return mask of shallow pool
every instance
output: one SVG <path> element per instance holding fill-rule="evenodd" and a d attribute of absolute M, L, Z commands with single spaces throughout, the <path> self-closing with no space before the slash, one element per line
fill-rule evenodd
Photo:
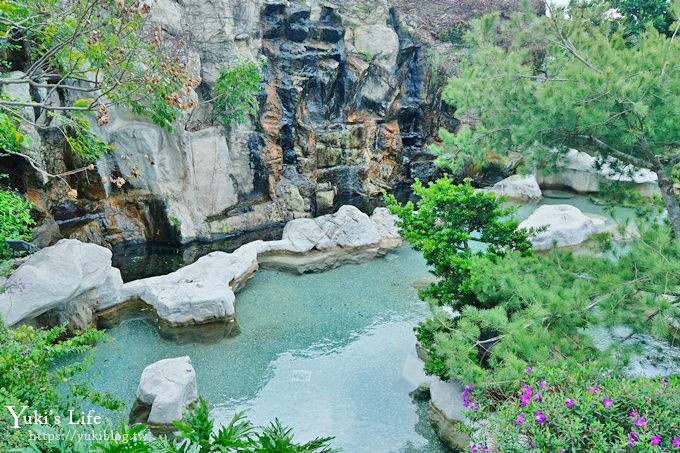
<path fill-rule="evenodd" d="M 140 319 L 126 322 L 108 331 L 113 340 L 98 347 L 97 358 L 90 371 L 94 388 L 110 391 L 131 405 L 143 367 L 162 358 L 189 355 L 196 369 L 199 392 L 211 405 L 213 415 L 221 422 L 227 423 L 235 412 L 247 409 L 254 424 L 265 424 L 277 417 L 285 424 L 291 426 L 300 441 L 327 434 L 337 436 L 334 445 L 350 452 L 446 452 L 429 427 L 424 403 L 415 403 L 408 394 L 426 379 L 415 353 L 413 327 L 428 315 L 429 309 L 418 297 L 410 283 L 427 275 L 427 269 L 420 254 L 404 247 L 383 258 L 361 265 L 349 265 L 323 273 L 300 276 L 265 270 L 260 271 L 237 296 L 237 319 L 241 332 L 238 336 L 212 344 L 175 345 L 161 340 L 153 326 Z"/>
<path fill-rule="evenodd" d="M 337 436 L 333 445 L 351 453 L 372 452 L 449 452 L 436 438 L 427 419 L 427 403 L 413 401 L 408 394 L 426 379 L 414 350 L 413 326 L 430 314 L 428 306 L 419 300 L 411 284 L 429 274 L 420 254 L 405 246 L 381 259 L 360 265 L 350 265 L 322 273 L 299 276 L 261 269 L 237 296 L 237 321 L 241 332 L 238 336 L 210 344 L 174 344 L 161 340 L 154 327 L 142 318 L 126 322 L 108 331 L 113 340 L 98 347 L 96 361 L 91 368 L 90 377 L 95 388 L 111 392 L 131 406 L 142 370 L 149 364 L 163 358 L 190 355 L 197 373 L 199 393 L 208 401 L 217 420 L 226 424 L 235 412 L 246 409 L 253 423 L 263 425 L 277 417 L 292 428 L 300 441 L 327 435 Z M 521 206 L 514 216 L 522 221 L 541 204 L 572 204 L 587 212 L 606 215 L 604 209 L 581 195 L 568 199 L 547 199 Z"/>

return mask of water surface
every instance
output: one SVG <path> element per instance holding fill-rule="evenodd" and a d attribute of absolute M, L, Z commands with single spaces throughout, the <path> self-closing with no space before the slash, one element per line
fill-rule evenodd
<path fill-rule="evenodd" d="M 97 359 L 91 368 L 93 387 L 110 391 L 131 405 L 143 367 L 162 358 L 189 355 L 196 369 L 199 393 L 209 402 L 213 414 L 221 423 L 227 423 L 235 412 L 246 409 L 253 423 L 263 425 L 278 417 L 283 424 L 293 427 L 298 440 L 308 440 L 316 436 L 335 435 L 334 445 L 348 452 L 446 452 L 428 425 L 424 404 L 414 402 L 408 394 L 426 380 L 421 363 L 415 356 L 413 326 L 429 315 L 429 308 L 419 300 L 410 283 L 429 274 L 421 254 L 404 247 L 381 259 L 360 265 L 349 265 L 323 273 L 300 276 L 261 269 L 237 296 L 237 319 L 241 332 L 238 336 L 212 344 L 172 344 L 161 339 L 151 325 L 142 320 L 128 321 L 108 331 L 113 340 L 98 347 Z"/>

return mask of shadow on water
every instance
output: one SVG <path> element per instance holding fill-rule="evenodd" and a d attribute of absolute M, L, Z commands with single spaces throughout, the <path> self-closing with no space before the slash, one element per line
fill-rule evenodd
<path fill-rule="evenodd" d="M 212 241 L 197 241 L 181 246 L 175 246 L 160 244 L 146 243 L 114 247 L 112 265 L 120 269 L 122 278 L 126 282 L 138 279 L 167 274 L 192 263 L 201 257 L 215 251 L 232 252 L 244 244 L 257 240 L 280 240 L 283 229 L 283 223 L 270 228 L 238 234 L 226 235 L 215 235 Z"/>

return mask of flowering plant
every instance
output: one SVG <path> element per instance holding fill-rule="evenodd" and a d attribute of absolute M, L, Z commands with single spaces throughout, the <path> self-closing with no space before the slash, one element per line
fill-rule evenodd
<path fill-rule="evenodd" d="M 515 453 L 532 451 L 550 453 L 597 452 L 680 452 L 680 377 L 656 378 L 626 378 L 589 365 L 556 369 L 527 369 L 526 377 L 516 395 L 494 407 L 493 403 L 473 404 L 489 399 L 480 392 L 468 387 L 465 395 L 470 419 L 477 420 L 486 418 L 485 430 L 470 427 L 472 441 L 470 452 L 492 452 Z"/>

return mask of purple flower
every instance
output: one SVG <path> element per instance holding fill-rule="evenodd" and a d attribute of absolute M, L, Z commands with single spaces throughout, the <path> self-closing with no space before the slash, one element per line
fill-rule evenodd
<path fill-rule="evenodd" d="M 660 442 L 661 440 L 661 436 L 659 435 L 654 435 L 656 436 L 652 436 L 650 442 L 652 447 L 653 446 L 657 446 Z"/>
<path fill-rule="evenodd" d="M 529 440 L 529 445 L 533 450 L 536 447 L 534 442 L 531 440 Z"/>
<path fill-rule="evenodd" d="M 634 410 L 629 413 L 630 418 L 631 417 L 638 417 L 638 415 L 639 415 L 637 410 Z"/>
<path fill-rule="evenodd" d="M 487 452 L 489 451 L 489 447 L 485 445 L 482 445 L 481 450 L 483 452 Z"/>
<path fill-rule="evenodd" d="M 541 402 L 542 401 L 540 392 L 538 392 L 534 395 L 534 399 L 538 402 Z"/>
<path fill-rule="evenodd" d="M 603 405 L 605 409 L 610 409 L 614 401 L 606 397 L 604 397 L 603 400 Z"/>
<path fill-rule="evenodd" d="M 565 407 L 570 408 L 572 407 L 575 401 L 573 398 L 569 398 L 565 400 L 563 404 Z"/>
<path fill-rule="evenodd" d="M 541 388 L 546 388 L 547 382 L 545 381 L 540 381 L 539 383 L 538 381 L 538 386 Z"/>
<path fill-rule="evenodd" d="M 464 390 L 468 392 L 473 389 L 473 385 L 472 383 L 468 383 L 465 387 Z"/>
<path fill-rule="evenodd" d="M 680 447 L 680 437 L 677 437 L 672 440 L 672 445 L 675 449 L 676 448 Z"/>
<path fill-rule="evenodd" d="M 667 387 L 669 384 L 667 380 L 665 379 L 663 379 L 662 384 L 665 387 Z"/>
<path fill-rule="evenodd" d="M 479 452 L 478 448 L 476 444 L 473 444 L 469 446 L 469 449 L 471 453 L 477 453 Z"/>
<path fill-rule="evenodd" d="M 480 410 L 480 406 L 478 402 L 476 401 L 472 403 L 472 408 L 474 411 L 478 411 Z"/>
<path fill-rule="evenodd" d="M 598 388 L 596 384 L 592 386 L 587 386 L 586 389 L 588 391 L 592 394 L 595 394 L 597 392 Z"/>
<path fill-rule="evenodd" d="M 21 355 L 25 355 L 29 353 L 30 351 L 30 346 L 26 346 L 26 348 L 22 351 L 18 353 Z"/>
<path fill-rule="evenodd" d="M 642 426 L 645 425 L 646 421 L 646 419 L 641 417 L 636 419 L 635 420 L 634 418 L 633 423 L 638 426 Z"/>
<path fill-rule="evenodd" d="M 516 418 L 515 422 L 517 426 L 518 425 L 522 423 L 523 423 L 524 419 L 524 413 L 520 413 Z"/>
<path fill-rule="evenodd" d="M 535 416 L 535 421 L 540 424 L 543 424 L 546 418 L 545 414 L 541 413 L 540 411 L 536 411 Z"/>
<path fill-rule="evenodd" d="M 632 433 L 628 434 L 628 446 L 633 449 L 633 445 L 635 442 L 637 440 L 641 437 L 636 434 L 637 433 L 630 432 Z"/>
<path fill-rule="evenodd" d="M 639 437 L 635 432 L 631 432 L 629 435 L 629 445 L 632 449 L 632 447 L 635 441 L 639 439 Z"/>
<path fill-rule="evenodd" d="M 532 369 L 529 367 L 527 367 L 525 371 L 527 372 L 525 373 L 531 373 Z"/>
<path fill-rule="evenodd" d="M 556 451 L 558 452 L 555 453 L 564 453 L 564 450 L 560 450 L 562 449 Z"/>

